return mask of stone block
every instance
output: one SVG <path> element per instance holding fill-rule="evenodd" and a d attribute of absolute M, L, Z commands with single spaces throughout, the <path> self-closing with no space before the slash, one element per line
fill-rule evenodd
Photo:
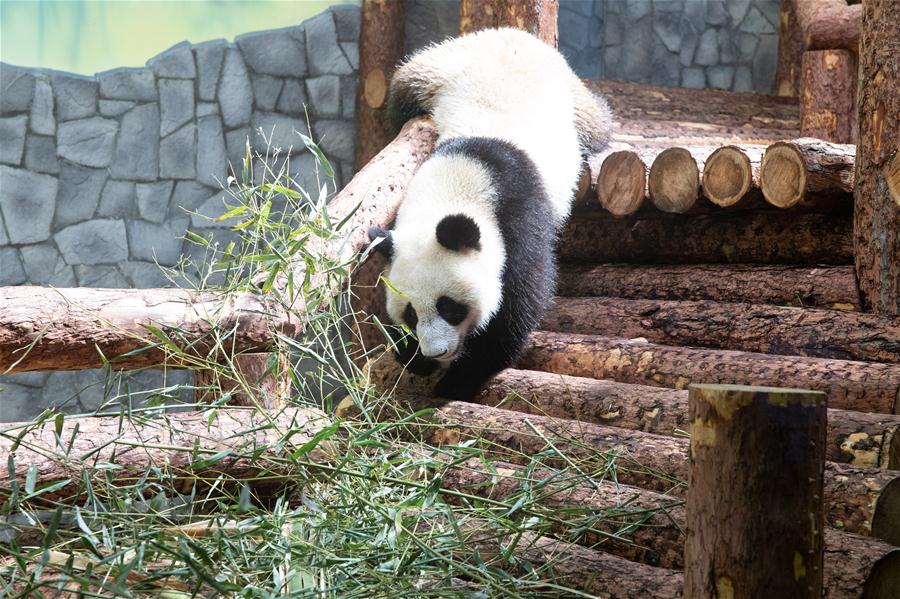
<path fill-rule="evenodd" d="M 99 110 L 101 115 L 107 117 L 116 117 L 125 113 L 135 106 L 136 102 L 132 101 L 118 100 L 111 100 L 101 99 L 99 102 Z"/>
<path fill-rule="evenodd" d="M 735 72 L 735 67 L 728 65 L 717 65 L 707 68 L 706 76 L 709 87 L 728 90 L 732 89 L 732 84 Z"/>
<path fill-rule="evenodd" d="M 359 67 L 359 47 L 358 42 L 340 42 L 340 46 L 351 67 L 355 71 L 357 71 Z"/>
<path fill-rule="evenodd" d="M 6 115 L 19 112 L 24 112 L 30 109 L 33 94 L 35 77 L 28 71 L 0 61 L 0 100 L 0 115 Z"/>
<path fill-rule="evenodd" d="M 101 194 L 108 176 L 107 170 L 86 167 L 63 161 L 60 169 L 59 188 L 56 200 L 56 213 L 53 221 L 54 229 L 58 229 L 72 224 L 92 218 L 98 206 Z"/>
<path fill-rule="evenodd" d="M 117 289 L 130 288 L 129 282 L 118 269 L 115 265 L 79 265 L 74 267 L 79 287 L 104 288 L 113 288 Z"/>
<path fill-rule="evenodd" d="M 342 161 L 352 162 L 354 158 L 355 138 L 355 126 L 353 122 L 338 120 L 330 120 L 322 119 L 315 122 L 313 126 L 316 141 L 320 147 L 329 157 Z"/>
<path fill-rule="evenodd" d="M 198 119 L 197 131 L 198 135 L 196 162 L 197 175 L 196 177 L 199 182 L 214 188 L 224 184 L 227 176 L 227 164 L 228 160 L 222 123 L 218 115 L 212 115 Z"/>
<path fill-rule="evenodd" d="M 360 32 L 361 12 L 360 7 L 356 5 L 345 4 L 331 6 L 329 10 L 333 13 L 335 21 L 338 39 L 343 42 L 358 42 Z"/>
<path fill-rule="evenodd" d="M 234 217 L 221 221 L 216 220 L 227 212 L 239 203 L 225 191 L 218 191 L 208 198 L 197 208 L 195 213 L 190 215 L 191 228 L 205 228 L 209 229 L 228 228 L 235 226 L 241 221 L 240 217 Z"/>
<path fill-rule="evenodd" d="M 653 22 L 651 17 L 647 16 L 629 25 L 628 35 L 625 36 L 622 48 L 618 76 L 627 80 L 644 82 L 649 81 L 652 69 L 652 44 L 646 42 L 653 38 Z"/>
<path fill-rule="evenodd" d="M 680 14 L 663 12 L 656 15 L 654 20 L 653 27 L 656 34 L 669 52 L 680 52 L 682 36 L 681 35 Z"/>
<path fill-rule="evenodd" d="M 152 103 L 137 106 L 129 111 L 122 117 L 120 133 L 116 148 L 116 153 L 110 169 L 111 175 L 117 179 L 126 179 L 136 181 L 155 181 L 159 174 L 160 120 L 158 104 Z"/>
<path fill-rule="evenodd" d="M 592 17 L 589 29 L 589 46 L 595 51 L 593 56 L 597 57 L 601 56 L 602 50 L 605 44 L 604 35 L 604 25 L 602 19 L 597 17 Z M 598 60 L 598 64 L 602 64 L 602 62 Z M 603 9 L 598 7 L 598 11 Z"/>
<path fill-rule="evenodd" d="M 197 94 L 199 99 L 203 101 L 214 101 L 219 80 L 226 49 L 228 45 L 226 41 L 221 39 L 202 43 L 194 46 L 193 50 L 195 55 L 197 70 Z"/>
<path fill-rule="evenodd" d="M 305 115 L 307 99 L 305 88 L 301 80 L 288 79 L 285 83 L 277 104 L 277 111 L 293 115 Z"/>
<path fill-rule="evenodd" d="M 336 27 L 332 13 L 326 11 L 305 21 L 306 52 L 309 68 L 309 72 L 312 76 L 327 74 L 348 75 L 353 73 L 353 69 L 340 47 L 337 37 Z"/>
<path fill-rule="evenodd" d="M 89 413 L 95 411 L 104 404 L 105 398 L 104 379 L 99 370 L 81 370 L 77 371 L 55 371 L 50 374 L 44 386 L 41 403 L 46 407 L 52 407 L 68 414 Z"/>
<path fill-rule="evenodd" d="M 98 96 L 98 82 L 93 78 L 70 74 L 53 72 L 49 76 L 53 92 L 57 118 L 61 121 L 73 120 L 91 117 L 97 114 Z"/>
<path fill-rule="evenodd" d="M 10 379 L 15 375 L 0 375 L 0 386 L 3 390 L 2 401 L 4 406 L 0 410 L 0 423 L 7 422 L 20 422 L 32 420 L 36 415 L 35 410 L 39 413 L 42 408 L 40 390 L 31 387 L 18 384 Z M 7 544 L 17 535 L 16 528 L 8 525 L 4 530 L 0 530 L 0 543 Z"/>
<path fill-rule="evenodd" d="M 624 15 L 631 21 L 636 21 L 641 19 L 650 14 L 652 7 L 650 0 L 624 0 Z"/>
<path fill-rule="evenodd" d="M 305 146 L 299 136 L 292 132 L 295 130 L 305 134 L 307 131 L 305 119 L 293 118 L 277 113 L 254 111 L 251 123 L 251 144 L 253 148 L 261 153 L 265 153 L 267 147 L 279 148 L 286 153 L 292 147 L 294 152 L 302 150 Z"/>
<path fill-rule="evenodd" d="M 668 51 L 663 44 L 654 44 L 652 55 L 652 63 L 650 83 L 654 85 L 675 86 L 679 84 L 680 75 L 679 54 Z"/>
<path fill-rule="evenodd" d="M 590 19 L 583 15 L 573 11 L 567 10 L 563 10 L 561 6 L 558 15 L 558 31 L 559 43 L 579 50 L 588 44 Z"/>
<path fill-rule="evenodd" d="M 172 217 L 187 216 L 187 212 L 195 210 L 214 193 L 217 192 L 215 188 L 208 187 L 195 181 L 178 181 L 175 186 L 169 205 L 169 215 Z"/>
<path fill-rule="evenodd" d="M 55 211 L 58 182 L 55 177 L 35 173 L 22 169 L 0 166 L 0 205 L 9 241 L 14 244 L 38 243 L 50 237 L 50 226 Z"/>
<path fill-rule="evenodd" d="M 755 5 L 761 12 L 769 23 L 777 30 L 780 23 L 780 4 L 781 0 L 757 0 Z"/>
<path fill-rule="evenodd" d="M 341 116 L 345 119 L 355 119 L 355 114 L 357 86 L 357 81 L 356 77 L 341 77 Z"/>
<path fill-rule="evenodd" d="M 737 42 L 738 58 L 739 62 L 748 63 L 752 62 L 759 44 L 759 38 L 755 34 L 745 33 L 737 34 Z"/>
<path fill-rule="evenodd" d="M 135 185 L 135 190 L 139 215 L 142 219 L 156 223 L 160 223 L 167 219 L 169 211 L 170 198 L 172 194 L 174 184 L 173 181 L 160 181 L 152 183 L 139 183 Z"/>
<path fill-rule="evenodd" d="M 173 46 L 147 61 L 147 66 L 157 77 L 168 78 L 191 79 L 196 78 L 196 70 L 194 60 L 194 56 L 190 45 L 186 40 Z"/>
<path fill-rule="evenodd" d="M 119 125 L 116 120 L 99 117 L 90 118 L 64 122 L 60 124 L 57 139 L 57 153 L 60 157 L 85 166 L 100 168 L 107 167 L 111 164 L 115 145 L 116 135 Z"/>
<path fill-rule="evenodd" d="M 693 65 L 697 47 L 700 37 L 699 33 L 695 32 L 694 25 L 682 19 L 681 36 L 681 47 L 679 55 L 679 61 L 682 67 L 687 67 Z"/>
<path fill-rule="evenodd" d="M 338 117 L 340 114 L 340 77 L 332 75 L 324 75 L 319 77 L 309 78 L 305 81 L 307 91 L 307 95 L 314 116 L 319 117 Z"/>
<path fill-rule="evenodd" d="M 707 0 L 686 0 L 683 4 L 682 14 L 685 20 L 695 24 L 698 30 L 699 31 L 704 29 L 707 15 Z"/>
<path fill-rule="evenodd" d="M 718 38 L 716 29 L 708 29 L 701 34 L 696 52 L 694 58 L 694 64 L 704 66 L 710 66 L 719 63 Z"/>
<path fill-rule="evenodd" d="M 607 14 L 603 24 L 604 30 L 604 43 L 608 46 L 619 46 L 623 41 L 622 18 L 616 14 Z"/>
<path fill-rule="evenodd" d="M 286 28 L 249 33 L 235 37 L 235 42 L 242 54 L 245 62 L 255 73 L 286 77 L 304 77 L 307 72 L 306 58 L 304 50 L 304 36 L 302 27 L 297 26 Z"/>
<path fill-rule="evenodd" d="M 723 28 L 718 30 L 719 56 L 720 63 L 731 64 L 737 62 L 738 50 L 735 33 L 733 30 Z"/>
<path fill-rule="evenodd" d="M 653 5 L 654 15 L 657 16 L 663 13 L 681 13 L 684 7 L 684 0 L 653 0 Z M 591 1 L 589 4 L 593 4 Z"/>
<path fill-rule="evenodd" d="M 193 119 L 195 111 L 194 100 L 194 84 L 192 80 L 174 79 L 160 79 L 158 83 L 160 104 L 160 136 L 165 137 Z"/>
<path fill-rule="evenodd" d="M 27 278 L 17 249 L 9 246 L 0 247 L 0 286 L 8 286 L 19 285 L 25 282 Z"/>
<path fill-rule="evenodd" d="M 9 244 L 10 242 L 9 238 L 6 231 L 6 228 L 3 217 L 2 210 L 0 210 L 0 246 L 4 246 Z"/>
<path fill-rule="evenodd" d="M 60 171 L 60 167 L 56 152 L 56 142 L 55 137 L 50 137 L 34 135 L 28 135 L 26 140 L 25 153 L 25 167 L 29 170 L 36 172 L 51 174 L 58 174 Z"/>
<path fill-rule="evenodd" d="M 128 234 L 132 260 L 154 262 L 166 266 L 171 266 L 177 263 L 181 255 L 183 238 L 189 222 L 189 218 L 178 218 L 159 224 L 135 219 L 127 224 Z"/>
<path fill-rule="evenodd" d="M 28 283 L 39 285 L 51 285 L 55 287 L 72 287 L 77 286 L 72 267 L 66 264 L 61 254 L 52 243 L 47 242 L 39 244 L 23 246 L 20 250 Z"/>
<path fill-rule="evenodd" d="M 129 287 L 142 288 L 172 287 L 173 283 L 166 276 L 160 266 L 152 262 L 132 261 L 126 261 L 118 265 L 122 273 L 128 278 L 130 283 Z"/>
<path fill-rule="evenodd" d="M 40 77 L 35 80 L 34 95 L 31 108 L 30 127 L 31 131 L 37 134 L 44 135 L 54 135 L 56 132 L 56 124 L 54 114 L 54 104 L 53 91 L 49 80 L 45 77 Z"/>
<path fill-rule="evenodd" d="M 244 159 L 246 152 L 246 146 L 251 133 L 249 127 L 244 127 L 235 130 L 227 131 L 225 135 L 228 160 L 236 177 L 240 179 Z"/>
<path fill-rule="evenodd" d="M 0 162 L 17 166 L 21 164 L 24 153 L 26 136 L 27 116 L 23 115 L 0 118 Z"/>
<path fill-rule="evenodd" d="M 724 26 L 728 21 L 728 13 L 725 8 L 726 0 L 708 0 L 707 7 L 706 21 L 709 25 L 716 26 Z"/>
<path fill-rule="evenodd" d="M 691 67 L 689 68 L 683 68 L 681 72 L 681 87 L 694 88 L 698 89 L 706 87 L 706 80 L 704 68 Z"/>
<path fill-rule="evenodd" d="M 769 34 L 778 32 L 776 27 L 766 19 L 764 15 L 754 6 L 750 8 L 747 14 L 741 23 L 740 28 L 742 32 L 757 34 Z"/>
<path fill-rule="evenodd" d="M 214 115 L 218 115 L 218 105 L 214 102 L 198 102 L 196 109 L 196 117 L 201 118 L 205 116 Z"/>
<path fill-rule="evenodd" d="M 159 174 L 160 178 L 183 179 L 194 179 L 196 175 L 195 159 L 197 151 L 197 128 L 194 123 L 190 123 L 160 141 L 160 169 Z"/>
<path fill-rule="evenodd" d="M 43 371 L 34 371 L 32 372 L 24 372 L 4 375 L 4 380 L 15 382 L 17 384 L 38 389 L 44 385 L 49 375 L 49 372 Z"/>
<path fill-rule="evenodd" d="M 620 67 L 622 48 L 621 46 L 612 46 L 605 49 L 603 54 L 604 66 L 607 77 L 612 79 L 623 78 Z"/>
<path fill-rule="evenodd" d="M 267 75 L 252 74 L 251 79 L 256 107 L 259 109 L 269 111 L 274 110 L 276 104 L 283 84 L 283 80 Z"/>
<path fill-rule="evenodd" d="M 732 26 L 737 27 L 743 20 L 747 12 L 752 0 L 729 0 L 726 2 L 726 6 L 731 22 Z"/>
<path fill-rule="evenodd" d="M 86 264 L 115 264 L 128 258 L 128 245 L 124 221 L 116 219 L 96 219 L 69 226 L 55 233 L 54 238 L 59 249 L 67 263 L 71 265 Z"/>
<path fill-rule="evenodd" d="M 101 97 L 109 99 L 130 100 L 142 102 L 155 102 L 158 98 L 155 79 L 152 72 L 146 68 L 118 68 L 96 74 L 99 85 Z"/>
<path fill-rule="evenodd" d="M 774 86 L 774 82 L 777 59 L 778 38 L 777 34 L 762 34 L 760 37 L 760 43 L 754 58 L 752 66 L 754 90 L 759 93 L 771 93 Z"/>
<path fill-rule="evenodd" d="M 590 17 L 593 11 L 593 6 L 594 2 L 590 0 L 561 0 L 559 3 L 559 12 L 570 12 L 583 17 Z"/>
<path fill-rule="evenodd" d="M 753 78 L 751 70 L 748 66 L 739 66 L 736 70 L 732 89 L 736 92 L 750 92 L 754 91 L 753 84 Z"/>
<path fill-rule="evenodd" d="M 97 215 L 104 218 L 131 218 L 135 212 L 136 198 L 135 183 L 130 181 L 120 181 L 112 179 L 108 179 L 102 191 L 98 208 Z"/>
<path fill-rule="evenodd" d="M 232 128 L 246 124 L 250 121 L 253 99 L 252 87 L 246 67 L 239 51 L 233 48 L 229 48 L 226 53 L 218 93 L 218 100 L 224 123 L 227 128 Z"/>

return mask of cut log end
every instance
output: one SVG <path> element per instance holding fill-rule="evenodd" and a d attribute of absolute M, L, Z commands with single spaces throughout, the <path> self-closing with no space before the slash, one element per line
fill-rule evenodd
<path fill-rule="evenodd" d="M 807 165 L 801 153 L 791 144 L 779 142 L 770 146 L 766 151 L 761 164 L 760 173 L 760 183 L 765 199 L 771 204 L 780 208 L 789 208 L 799 203 L 805 195 L 807 184 Z"/>
<path fill-rule="evenodd" d="M 387 77 L 382 69 L 376 68 L 369 72 L 364 81 L 364 97 L 367 105 L 373 109 L 379 109 L 384 105 L 387 94 Z"/>
<path fill-rule="evenodd" d="M 699 169 L 695 160 L 689 151 L 683 148 L 668 148 L 658 155 L 651 166 L 649 174 L 649 194 L 655 206 L 660 210 L 671 213 L 685 213 L 691 209 L 699 198 Z"/>
<path fill-rule="evenodd" d="M 891 599 L 896 598 L 898 589 L 900 589 L 900 550 L 896 550 L 885 555 L 874 564 L 865 585 L 863 595 L 864 599 Z"/>
<path fill-rule="evenodd" d="M 592 186 L 591 171 L 589 165 L 584 164 L 579 178 L 575 198 L 576 202 L 581 203 L 587 201 Z"/>
<path fill-rule="evenodd" d="M 640 208 L 645 198 L 647 179 L 647 168 L 637 153 L 630 151 L 619 151 L 613 153 L 605 159 L 600 169 L 597 182 L 597 195 L 602 206 L 611 213 L 618 216 L 623 216 L 632 214 Z"/>
<path fill-rule="evenodd" d="M 900 206 L 900 151 L 897 151 L 889 162 L 885 169 L 885 178 L 890 196 L 897 205 Z"/>
<path fill-rule="evenodd" d="M 741 149 L 734 146 L 725 146 L 714 151 L 706 161 L 702 179 L 702 185 L 705 196 L 716 205 L 726 207 L 733 205 L 740 201 L 749 190 L 752 182 L 752 169 L 750 159 Z"/>
<path fill-rule="evenodd" d="M 900 477 L 890 482 L 882 489 L 876 504 L 872 520 L 873 535 L 895 546 L 900 546 Z"/>

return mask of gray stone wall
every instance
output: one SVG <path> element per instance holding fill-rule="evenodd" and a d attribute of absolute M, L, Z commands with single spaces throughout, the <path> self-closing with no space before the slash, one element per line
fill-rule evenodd
<path fill-rule="evenodd" d="M 336 170 L 336 188 L 353 175 L 354 119 L 359 23 L 358 6 L 336 6 L 296 26 L 241 35 L 232 42 L 217 40 L 196 44 L 181 43 L 150 59 L 145 67 L 116 69 L 89 77 L 0 63 L 0 285 L 32 284 L 59 287 L 154 287 L 171 285 L 157 264 L 169 267 L 194 250 L 183 238 L 187 230 L 221 242 L 233 235 L 225 225 L 202 217 L 222 214 L 226 195 L 221 188 L 232 169 L 240 174 L 247 138 L 258 149 L 281 147 L 281 161 L 290 157 L 289 172 L 305 188 L 317 191 L 314 159 L 293 131 L 311 132 Z M 91 411 L 103 402 L 107 388 L 124 393 L 191 381 L 188 373 L 141 372 L 106 381 L 99 371 L 0 375 L 0 422 L 28 418 L 55 402 L 74 412 Z"/>

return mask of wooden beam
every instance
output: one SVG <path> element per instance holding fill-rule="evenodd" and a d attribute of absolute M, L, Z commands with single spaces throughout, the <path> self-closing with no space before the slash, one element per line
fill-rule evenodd
<path fill-rule="evenodd" d="M 804 52 L 802 56 L 801 75 L 800 114 L 800 135 L 838 143 L 856 144 L 857 114 L 856 98 L 858 83 L 858 69 L 856 55 L 848 50 L 821 50 Z"/>
<path fill-rule="evenodd" d="M 460 0 L 460 35 L 488 28 L 511 27 L 526 31 L 538 37 L 551 46 L 556 47 L 558 38 L 557 20 L 558 10 L 558 0 Z"/>
<path fill-rule="evenodd" d="M 900 35 L 900 4 L 894 0 L 867 0 L 864 4 L 863 34 L 860 57 L 859 140 L 857 155 L 854 225 L 855 262 L 863 302 L 867 309 L 886 314 L 900 314 L 900 156 L 900 62 L 897 58 Z"/>
<path fill-rule="evenodd" d="M 803 42 L 806 50 L 846 49 L 855 52 L 859 51 L 863 7 L 859 4 L 849 6 L 845 0 L 793 0 L 798 23 L 802 33 Z M 893 0 L 885 0 L 888 4 Z"/>
<path fill-rule="evenodd" d="M 798 140 L 774 143 L 767 148 L 760 166 L 760 186 L 766 201 L 779 208 L 790 208 L 802 203 L 813 203 L 825 196 L 833 196 L 852 193 L 855 185 L 854 174 L 856 147 L 848 144 L 836 144 L 812 138 L 803 138 Z"/>
<path fill-rule="evenodd" d="M 801 31 L 797 20 L 793 0 L 783 0 L 780 4 L 779 22 L 778 55 L 775 89 L 777 96 L 798 97 L 800 89 L 800 78 L 801 56 L 804 50 L 804 45 Z"/>

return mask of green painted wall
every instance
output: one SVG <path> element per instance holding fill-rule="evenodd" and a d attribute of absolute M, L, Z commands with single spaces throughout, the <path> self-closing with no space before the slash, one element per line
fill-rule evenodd
<path fill-rule="evenodd" d="M 231 40 L 242 33 L 293 25 L 319 13 L 330 5 L 344 2 L 308 0 L 0 0 L 0 61 L 23 66 L 49 68 L 84 74 L 89 74 L 121 66 L 142 66 L 148 58 L 183 40 L 198 42 L 219 38 Z M 359 5 L 359 0 L 348 0 Z"/>

